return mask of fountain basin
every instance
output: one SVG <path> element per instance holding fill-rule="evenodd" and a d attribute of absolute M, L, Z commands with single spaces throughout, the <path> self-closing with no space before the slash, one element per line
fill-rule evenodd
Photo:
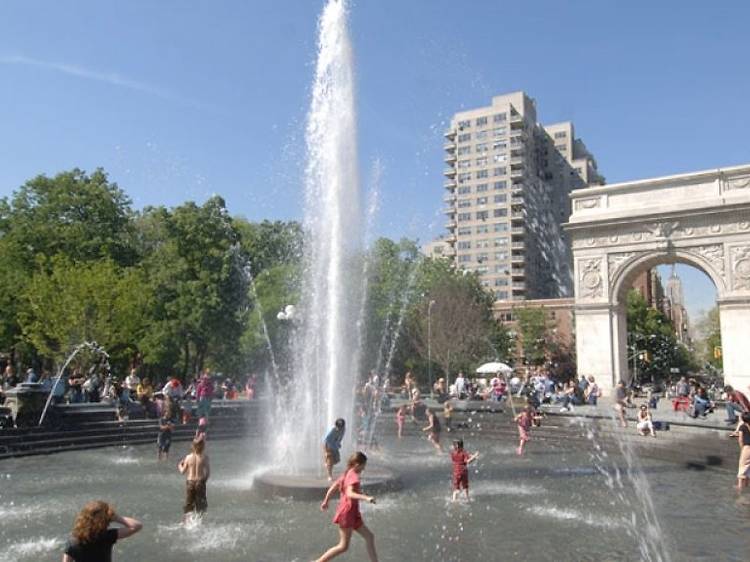
<path fill-rule="evenodd" d="M 254 477 L 253 487 L 262 497 L 283 497 L 298 500 L 322 500 L 331 484 L 326 477 L 315 474 L 292 474 L 270 470 Z M 395 491 L 402 488 L 402 483 L 397 473 L 385 468 L 369 466 L 362 476 L 362 488 L 364 493 L 376 496 L 384 492 Z"/>

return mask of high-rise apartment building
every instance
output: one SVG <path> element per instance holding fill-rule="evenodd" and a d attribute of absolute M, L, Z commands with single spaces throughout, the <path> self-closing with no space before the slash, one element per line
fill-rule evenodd
<path fill-rule="evenodd" d="M 594 159 L 580 139 L 575 138 L 573 124 L 568 122 L 545 126 L 538 124 L 535 102 L 522 91 L 493 97 L 492 105 L 455 114 L 445 135 L 445 196 L 449 247 L 446 252 L 459 268 L 479 272 L 483 284 L 499 300 L 514 300 L 565 297 L 572 295 L 572 267 L 570 249 L 561 226 L 568 219 L 571 209 L 568 195 L 571 190 L 603 183 Z"/>

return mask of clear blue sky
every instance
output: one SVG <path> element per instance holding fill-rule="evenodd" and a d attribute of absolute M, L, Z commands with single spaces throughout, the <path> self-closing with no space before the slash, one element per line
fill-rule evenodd
<path fill-rule="evenodd" d="M 651 2 L 504 2 L 496 0 L 360 0 L 353 2 L 352 33 L 356 51 L 362 178 L 378 157 L 384 166 L 380 235 L 430 238 L 442 230 L 442 131 L 452 112 L 488 103 L 492 95 L 522 89 L 536 98 L 541 122 L 572 120 L 610 182 L 749 162 L 750 98 L 750 3 L 741 0 L 711 3 L 675 1 Z M 7 195 L 36 173 L 50 174 L 77 166 L 89 170 L 101 165 L 131 195 L 137 207 L 149 204 L 176 205 L 188 199 L 201 201 L 213 193 L 223 194 L 232 212 L 253 219 L 300 218 L 300 176 L 304 157 L 303 128 L 315 53 L 316 19 L 324 0 L 148 1 L 80 0 L 75 2 L 10 0 L 0 3 L 0 195 Z M 710 307 L 710 284 L 699 274 L 687 273 L 685 291 L 703 302 L 689 303 L 694 310 Z"/>

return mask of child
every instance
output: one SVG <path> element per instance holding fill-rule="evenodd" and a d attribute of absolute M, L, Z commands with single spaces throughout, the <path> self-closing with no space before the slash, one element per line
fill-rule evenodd
<path fill-rule="evenodd" d="M 517 424 L 519 435 L 519 445 L 516 452 L 519 456 L 523 455 L 525 445 L 530 439 L 529 433 L 533 419 L 531 410 L 528 406 L 523 409 L 521 413 L 516 416 L 515 420 Z"/>
<path fill-rule="evenodd" d="M 447 432 L 452 432 L 452 417 L 453 407 L 451 403 L 450 399 L 444 403 L 444 418 Z"/>
<path fill-rule="evenodd" d="M 204 454 L 205 444 L 205 440 L 194 440 L 192 444 L 192 452 L 182 459 L 178 465 L 178 469 L 181 474 L 186 474 L 186 500 L 184 508 L 184 521 L 188 514 L 192 512 L 196 512 L 201 516 L 207 511 L 206 483 L 210 476 L 210 468 L 208 455 Z"/>
<path fill-rule="evenodd" d="M 370 562 L 378 562 L 373 534 L 363 522 L 359 508 L 359 501 L 362 500 L 374 504 L 375 498 L 360 493 L 360 475 L 365 469 L 367 458 L 363 452 L 356 452 L 348 459 L 347 468 L 344 474 L 330 486 L 321 505 L 321 510 L 326 510 L 330 499 L 335 490 L 339 491 L 340 499 L 333 522 L 339 525 L 339 543 L 324 553 L 316 562 L 326 562 L 347 551 L 349 546 L 352 531 L 357 531 L 366 542 L 366 546 Z"/>
<path fill-rule="evenodd" d="M 396 415 L 397 431 L 398 439 L 402 439 L 403 432 L 403 428 L 406 416 L 406 411 L 407 409 L 405 405 L 403 405 L 397 409 Z"/>
<path fill-rule="evenodd" d="M 450 454 L 453 465 L 453 469 L 452 482 L 453 486 L 452 501 L 456 501 L 462 487 L 464 490 L 466 499 L 469 500 L 468 469 L 467 465 L 474 461 L 479 456 L 479 452 L 470 455 L 464 451 L 463 440 L 458 439 L 453 442 L 453 450 Z"/>
<path fill-rule="evenodd" d="M 199 419 L 198 425 L 195 436 L 195 440 L 205 440 L 207 437 L 207 418 L 204 416 Z"/>
<path fill-rule="evenodd" d="M 438 418 L 434 412 L 428 410 L 427 417 L 428 417 L 429 425 L 421 430 L 424 432 L 429 432 L 428 439 L 435 447 L 439 453 L 443 452 L 442 446 L 440 443 L 440 438 L 441 426 Z"/>
<path fill-rule="evenodd" d="M 174 426 L 171 420 L 166 417 L 162 417 L 159 422 L 159 432 L 157 438 L 157 444 L 158 448 L 157 461 L 167 460 L 170 447 L 171 447 L 172 433 Z"/>
<path fill-rule="evenodd" d="M 329 482 L 333 481 L 332 470 L 334 465 L 340 463 L 340 450 L 345 432 L 345 420 L 340 418 L 335 421 L 334 427 L 327 433 L 324 439 L 324 462 Z"/>

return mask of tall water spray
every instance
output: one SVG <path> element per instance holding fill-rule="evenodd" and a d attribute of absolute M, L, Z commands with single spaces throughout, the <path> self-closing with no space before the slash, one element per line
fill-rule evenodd
<path fill-rule="evenodd" d="M 361 266 L 357 265 L 362 245 L 362 223 L 357 158 L 356 118 L 352 48 L 348 32 L 348 3 L 344 0 L 329 0 L 320 16 L 319 27 L 318 56 L 306 131 L 307 155 L 304 229 L 305 233 L 305 273 L 300 313 L 295 337 L 296 357 L 292 389 L 287 395 L 291 400 L 285 404 L 287 430 L 282 432 L 280 447 L 284 463 L 292 469 L 303 470 L 320 464 L 321 437 L 338 416 L 353 421 L 355 376 L 358 368 L 354 363 L 357 341 L 356 328 L 361 288 Z"/>

